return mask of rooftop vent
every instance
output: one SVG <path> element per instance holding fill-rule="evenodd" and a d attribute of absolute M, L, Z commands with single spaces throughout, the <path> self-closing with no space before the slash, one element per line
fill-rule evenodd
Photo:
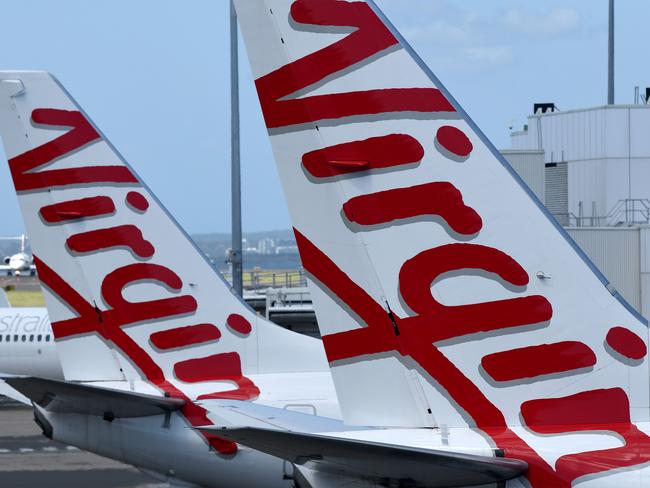
<path fill-rule="evenodd" d="M 552 113 L 557 111 L 556 107 L 554 103 L 535 103 L 533 113 L 536 114 L 540 113 L 543 114 L 548 113 Z"/>

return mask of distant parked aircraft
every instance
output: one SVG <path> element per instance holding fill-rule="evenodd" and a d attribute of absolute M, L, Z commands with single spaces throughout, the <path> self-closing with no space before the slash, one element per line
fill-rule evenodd
<path fill-rule="evenodd" d="M 18 276 L 25 275 L 35 276 L 36 272 L 36 268 L 33 262 L 33 257 L 26 253 L 26 236 L 24 235 L 17 237 L 0 237 L 0 240 L 20 240 L 20 252 L 12 255 L 4 257 L 4 264 L 0 264 L 0 271 L 3 271 L 10 275 Z"/>

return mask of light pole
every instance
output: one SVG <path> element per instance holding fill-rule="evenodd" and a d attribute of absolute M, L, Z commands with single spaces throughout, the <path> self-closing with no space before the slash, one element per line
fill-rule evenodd
<path fill-rule="evenodd" d="M 231 85 L 231 205 L 232 209 L 231 224 L 231 237 L 232 241 L 230 258 L 232 270 L 233 289 L 237 295 L 242 296 L 243 290 L 242 237 L 241 200 L 240 144 L 239 103 L 238 44 L 237 17 L 233 2 L 230 0 L 230 63 Z"/>
<path fill-rule="evenodd" d="M 615 89 L 615 69 L 614 65 L 615 59 L 614 49 L 615 45 L 615 29 L 614 25 L 615 17 L 615 0 L 609 0 L 609 30 L 608 53 L 608 105 L 613 105 L 615 102 L 614 87 Z"/>

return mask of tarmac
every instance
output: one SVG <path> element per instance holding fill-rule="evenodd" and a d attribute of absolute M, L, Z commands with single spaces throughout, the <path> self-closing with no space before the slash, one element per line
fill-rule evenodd
<path fill-rule="evenodd" d="M 80 450 L 73 446 L 66 445 L 52 441 L 43 436 L 33 420 L 32 410 L 0 399 L 0 487 L 5 488 L 64 487 L 69 488 L 118 488 L 163 488 L 169 485 L 160 483 L 130 466 Z"/>
<path fill-rule="evenodd" d="M 130 466 L 80 450 L 77 448 L 52 441 L 43 436 L 39 428 L 33 420 L 32 410 L 0 396 L 0 488 L 33 488 L 37 487 L 96 488 L 159 488 L 168 487 L 167 483 L 162 484 Z M 27 291 L 40 290 L 37 277 L 23 277 L 19 278 L 0 276 L 0 286 L 11 285 L 18 289 Z"/>
<path fill-rule="evenodd" d="M 39 291 L 41 290 L 39 281 L 37 276 L 22 276 L 18 277 L 12 276 L 0 275 L 0 287 L 4 288 L 10 286 L 17 290 L 26 291 Z"/>

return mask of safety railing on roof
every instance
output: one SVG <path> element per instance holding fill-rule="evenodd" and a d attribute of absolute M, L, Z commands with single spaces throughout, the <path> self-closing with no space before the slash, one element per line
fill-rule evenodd
<path fill-rule="evenodd" d="M 571 212 L 553 214 L 556 218 L 563 226 L 570 227 L 616 227 L 634 225 L 641 225 L 650 224 L 650 199 L 620 199 L 616 203 L 606 215 L 602 216 L 593 216 L 576 215 Z"/>
<path fill-rule="evenodd" d="M 243 287 L 247 290 L 258 290 L 270 288 L 288 288 L 303 287 L 307 286 L 305 274 L 303 269 L 295 270 L 262 270 L 255 269 L 251 270 L 247 270 L 243 272 Z M 224 277 L 230 282 L 232 282 L 232 276 L 230 272 L 224 272 Z"/>

